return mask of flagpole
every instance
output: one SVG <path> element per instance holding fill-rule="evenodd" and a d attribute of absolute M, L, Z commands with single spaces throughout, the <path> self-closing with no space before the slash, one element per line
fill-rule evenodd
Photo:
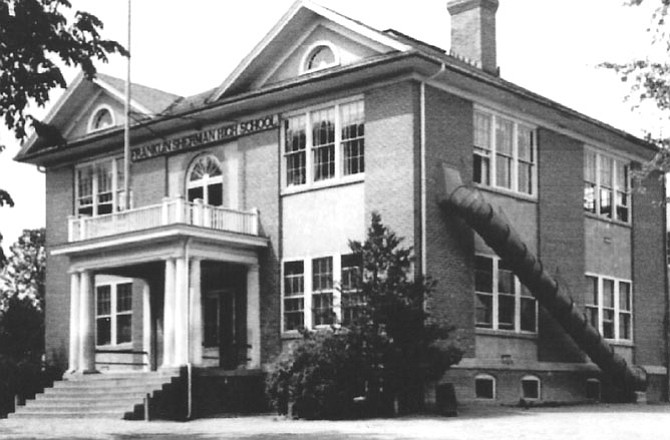
<path fill-rule="evenodd" d="M 127 65 L 127 74 L 125 88 L 125 115 L 124 138 L 124 192 L 125 196 L 124 205 L 124 209 L 130 209 L 131 205 L 130 178 L 130 118 L 131 112 L 130 108 L 131 92 L 131 59 L 130 55 L 131 49 L 131 0 L 128 0 L 127 13 L 127 48 L 128 52 Z"/>

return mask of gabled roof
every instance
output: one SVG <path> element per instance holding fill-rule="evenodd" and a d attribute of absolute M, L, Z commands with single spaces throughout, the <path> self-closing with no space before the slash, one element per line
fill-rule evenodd
<path fill-rule="evenodd" d="M 84 108 L 99 94 L 103 91 L 120 103 L 125 103 L 125 80 L 98 72 L 95 78 L 89 82 L 81 71 L 70 84 L 64 93 L 49 111 L 42 122 L 47 126 L 57 129 L 63 129 L 72 117 L 72 112 L 60 111 L 65 108 L 79 109 Z M 159 116 L 171 105 L 181 98 L 177 95 L 131 82 L 131 111 L 135 114 L 137 119 L 144 119 Z M 25 155 L 31 150 L 43 148 L 46 140 L 33 133 L 22 147 L 17 156 L 19 158 Z"/>
<path fill-rule="evenodd" d="M 160 114 L 169 106 L 175 102 L 180 96 L 157 89 L 134 83 L 131 83 L 131 105 L 146 115 L 149 116 Z M 93 81 L 116 96 L 121 95 L 122 101 L 125 101 L 125 80 L 120 79 L 106 74 L 98 73 Z"/>
<path fill-rule="evenodd" d="M 253 50 L 248 54 L 231 74 L 216 90 L 208 101 L 216 101 L 230 91 L 240 91 L 238 86 L 245 83 L 245 77 L 251 77 L 258 72 L 264 60 L 276 50 L 276 46 L 280 48 L 283 35 L 294 40 L 297 31 L 303 30 L 306 24 L 315 14 L 322 17 L 372 41 L 386 48 L 390 51 L 409 51 L 411 47 L 395 38 L 361 23 L 308 0 L 297 0 L 289 9 L 279 21 L 265 36 Z"/>

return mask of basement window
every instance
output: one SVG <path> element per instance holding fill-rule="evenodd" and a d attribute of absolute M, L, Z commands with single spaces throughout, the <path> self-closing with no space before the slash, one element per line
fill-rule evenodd
<path fill-rule="evenodd" d="M 491 400 L 495 399 L 496 382 L 494 377 L 490 375 L 486 374 L 480 374 L 475 377 L 475 397 L 478 399 L 482 399 Z"/>
<path fill-rule="evenodd" d="M 540 400 L 541 383 L 540 379 L 535 376 L 526 376 L 521 379 L 522 398 L 525 400 Z"/>
<path fill-rule="evenodd" d="M 586 381 L 585 395 L 586 399 L 598 401 L 601 399 L 601 383 L 599 379 L 591 378 Z"/>

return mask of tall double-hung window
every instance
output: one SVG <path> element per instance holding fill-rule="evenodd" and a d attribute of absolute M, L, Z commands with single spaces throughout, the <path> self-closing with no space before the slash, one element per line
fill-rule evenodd
<path fill-rule="evenodd" d="M 629 223 L 631 219 L 630 206 L 630 179 L 628 162 L 587 148 L 584 158 L 584 196 L 583 201 L 584 211 L 608 219 Z"/>
<path fill-rule="evenodd" d="M 632 286 L 631 281 L 589 274 L 586 278 L 586 287 L 585 304 L 586 314 L 590 324 L 601 333 L 604 338 L 608 339 L 628 341 L 632 340 Z"/>
<path fill-rule="evenodd" d="M 123 160 L 119 158 L 111 158 L 75 167 L 75 184 L 76 214 L 84 216 L 93 216 L 109 214 L 122 209 L 123 203 L 123 186 L 124 182 L 123 171 Z"/>
<path fill-rule="evenodd" d="M 96 344 L 100 346 L 105 345 L 114 345 L 132 342 L 132 283 L 128 282 L 99 285 L 96 288 Z"/>
<path fill-rule="evenodd" d="M 479 184 L 528 195 L 535 195 L 536 179 L 537 134 L 533 127 L 506 117 L 480 110 L 475 110 L 474 118 L 473 181 Z"/>
<path fill-rule="evenodd" d="M 523 286 L 505 263 L 497 257 L 479 256 L 475 256 L 475 323 L 477 327 L 482 328 L 520 332 L 537 332 L 537 302 L 527 289 Z"/>
<path fill-rule="evenodd" d="M 361 270 L 361 259 L 353 255 L 333 255 L 301 260 L 286 261 L 283 265 L 283 331 L 289 331 L 343 323 L 345 325 L 355 322 L 361 315 L 362 309 L 365 305 L 359 286 Z"/>
<path fill-rule="evenodd" d="M 351 176 L 362 175 L 365 169 L 365 144 L 364 140 L 365 124 L 364 105 L 362 99 L 349 102 L 345 102 L 293 115 L 284 120 L 284 187 L 298 187 L 337 181 Z"/>

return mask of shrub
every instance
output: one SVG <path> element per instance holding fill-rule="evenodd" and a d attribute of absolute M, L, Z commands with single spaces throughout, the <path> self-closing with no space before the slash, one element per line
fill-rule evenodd
<path fill-rule="evenodd" d="M 271 405 L 281 414 L 291 413 L 303 418 L 341 418 L 354 416 L 362 410 L 369 415 L 382 415 L 393 410 L 394 399 L 404 412 L 421 409 L 424 383 L 437 379 L 452 365 L 460 361 L 463 352 L 446 340 L 453 328 L 443 323 L 429 322 L 424 305 L 435 284 L 432 280 L 412 275 L 412 249 L 401 247 L 402 239 L 383 225 L 379 214 L 373 214 L 365 243 L 350 242 L 350 246 L 361 267 L 348 283 L 346 299 L 344 293 L 342 304 L 343 315 L 348 317 L 344 325 L 317 331 L 303 331 L 303 337 L 275 361 L 267 378 L 267 392 Z M 365 402 L 365 408 L 360 408 L 361 402 Z"/>

